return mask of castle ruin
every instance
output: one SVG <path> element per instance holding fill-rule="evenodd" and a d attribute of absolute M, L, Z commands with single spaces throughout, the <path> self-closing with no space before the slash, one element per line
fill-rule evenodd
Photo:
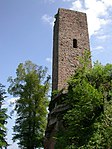
<path fill-rule="evenodd" d="M 55 15 L 55 19 L 53 41 L 53 52 L 52 79 L 52 91 L 57 90 L 63 90 L 67 89 L 67 82 L 71 75 L 73 75 L 76 68 L 79 64 L 78 57 L 83 55 L 83 53 L 85 49 L 90 50 L 89 41 L 88 31 L 87 18 L 85 13 L 70 10 L 64 9 L 59 9 L 57 14 Z M 65 94 L 64 92 L 53 98 L 52 97 L 49 107 L 48 123 L 47 125 L 45 137 L 44 149 L 54 149 L 54 147 L 55 141 L 53 137 L 58 129 L 62 124 L 62 120 L 60 116 L 67 108 L 67 106 L 62 104 L 61 103 L 61 99 Z"/>

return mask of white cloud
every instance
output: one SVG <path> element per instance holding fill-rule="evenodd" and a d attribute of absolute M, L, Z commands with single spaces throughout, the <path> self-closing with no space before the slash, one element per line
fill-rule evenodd
<path fill-rule="evenodd" d="M 104 47 L 100 46 L 96 46 L 98 47 L 92 48 L 92 52 L 91 50 L 92 54 L 94 51 L 95 53 L 98 52 L 96 53 L 104 52 Z"/>
<path fill-rule="evenodd" d="M 106 13 L 106 8 L 104 3 L 100 0 L 99 1 L 95 0 L 90 0 L 92 1 L 88 0 L 85 0 L 85 5 L 86 9 L 89 9 L 93 11 L 96 16 L 103 15 L 107 14 Z"/>
<path fill-rule="evenodd" d="M 110 36 L 106 35 L 101 35 L 96 37 L 99 38 L 97 39 L 104 40 L 106 39 Z"/>
<path fill-rule="evenodd" d="M 98 32 L 101 28 L 103 26 L 108 24 L 109 22 L 110 24 L 110 20 L 108 18 L 109 14 L 108 9 L 109 8 L 112 6 L 112 0 L 82 0 L 84 1 L 80 0 L 74 0 L 72 3 L 72 7 L 70 9 L 84 12 L 87 13 L 88 25 L 89 34 L 90 36 L 96 34 L 96 32 Z"/>
<path fill-rule="evenodd" d="M 50 24 L 52 27 L 54 23 L 54 18 L 46 14 L 45 13 L 42 17 L 43 22 Z"/>
<path fill-rule="evenodd" d="M 46 61 L 52 63 L 52 59 L 50 58 L 46 58 Z"/>
<path fill-rule="evenodd" d="M 98 46 L 94 49 L 99 50 L 101 50 L 105 48 L 101 46 Z"/>
<path fill-rule="evenodd" d="M 89 9 L 85 12 L 87 13 L 88 25 L 89 32 L 90 36 L 93 35 L 100 30 L 102 26 L 108 24 L 109 22 L 109 20 L 106 20 L 102 18 L 100 18 L 94 13 L 95 12 L 90 9 Z"/>
<path fill-rule="evenodd" d="M 112 6 L 112 0 L 103 0 L 101 1 L 105 3 L 104 4 L 108 7 Z"/>
<path fill-rule="evenodd" d="M 73 10 L 84 11 L 83 6 L 80 0 L 75 0 L 77 1 L 72 2 L 72 7 L 69 9 Z"/>

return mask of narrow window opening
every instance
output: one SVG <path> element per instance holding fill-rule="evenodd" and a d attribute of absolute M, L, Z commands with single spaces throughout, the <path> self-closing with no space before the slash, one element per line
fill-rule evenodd
<path fill-rule="evenodd" d="M 77 40 L 75 39 L 73 39 L 73 48 L 77 48 Z"/>

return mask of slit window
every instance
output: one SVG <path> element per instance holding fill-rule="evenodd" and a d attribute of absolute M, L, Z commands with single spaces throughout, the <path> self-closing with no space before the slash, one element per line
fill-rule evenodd
<path fill-rule="evenodd" d="M 77 40 L 75 39 L 73 39 L 73 48 L 77 48 Z"/>

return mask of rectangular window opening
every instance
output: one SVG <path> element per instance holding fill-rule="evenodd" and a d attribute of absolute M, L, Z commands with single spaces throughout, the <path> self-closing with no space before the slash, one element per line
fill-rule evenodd
<path fill-rule="evenodd" d="M 77 40 L 75 39 L 73 39 L 73 48 L 77 48 Z"/>

